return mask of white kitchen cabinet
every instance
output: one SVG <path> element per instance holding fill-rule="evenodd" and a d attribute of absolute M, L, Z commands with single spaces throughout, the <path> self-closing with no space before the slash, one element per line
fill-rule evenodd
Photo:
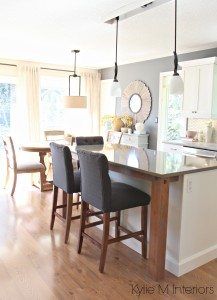
<path fill-rule="evenodd" d="M 192 66 L 194 67 L 189 67 L 185 69 L 184 70 L 184 88 L 183 107 L 183 111 L 185 115 L 189 117 L 197 111 L 198 97 L 199 77 L 199 71 L 198 67 Z"/>
<path fill-rule="evenodd" d="M 185 62 L 181 64 L 184 72 L 184 86 L 183 109 L 183 113 L 186 117 L 195 118 L 217 118 L 217 62 L 216 58 L 207 58 L 209 59 L 193 60 L 195 61 Z"/>

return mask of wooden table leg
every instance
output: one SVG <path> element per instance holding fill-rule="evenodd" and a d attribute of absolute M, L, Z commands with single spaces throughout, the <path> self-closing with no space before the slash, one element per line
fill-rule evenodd
<path fill-rule="evenodd" d="M 153 280 L 158 281 L 164 278 L 165 265 L 166 245 L 167 230 L 168 212 L 169 188 L 169 181 L 157 178 L 152 182 L 151 201 L 151 207 L 150 230 L 149 257 L 148 262 L 148 274 Z"/>
<path fill-rule="evenodd" d="M 39 186 L 36 182 L 34 185 L 40 188 L 41 191 L 45 191 L 52 190 L 53 188 L 53 187 L 52 183 L 51 183 L 46 180 L 46 176 L 45 172 L 46 171 L 40 173 L 40 182 Z M 46 168 L 44 158 L 46 156 L 47 152 L 39 152 L 40 162 L 41 163 L 45 166 L 45 170 L 46 170 Z"/>

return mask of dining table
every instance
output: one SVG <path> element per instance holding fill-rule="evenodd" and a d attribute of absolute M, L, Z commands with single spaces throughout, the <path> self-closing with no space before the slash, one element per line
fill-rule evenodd
<path fill-rule="evenodd" d="M 31 144 L 27 144 L 20 146 L 20 150 L 33 153 L 38 153 L 39 157 L 39 162 L 43 164 L 45 168 L 44 172 L 41 172 L 40 175 L 40 180 L 34 180 L 34 186 L 39 187 L 42 192 L 52 190 L 53 188 L 53 183 L 47 180 L 46 171 L 45 157 L 49 152 L 50 154 L 50 147 L 48 142 L 43 142 L 45 143 Z"/>

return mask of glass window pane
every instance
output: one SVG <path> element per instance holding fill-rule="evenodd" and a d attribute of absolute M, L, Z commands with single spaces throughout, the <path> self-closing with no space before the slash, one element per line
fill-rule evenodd
<path fill-rule="evenodd" d="M 14 78 L 4 77 L 0 77 L 0 136 L 2 136 L 10 134 L 11 128 L 11 124 L 13 107 L 15 103 L 16 99 L 16 87 L 15 80 Z M 2 139 L 0 142 L 0 147 L 2 150 Z"/>
<path fill-rule="evenodd" d="M 68 91 L 67 90 L 67 78 L 59 77 L 46 77 L 44 75 L 41 79 L 41 119 L 42 129 L 60 129 L 64 127 L 64 111 L 62 103 L 62 96 L 67 95 Z"/>

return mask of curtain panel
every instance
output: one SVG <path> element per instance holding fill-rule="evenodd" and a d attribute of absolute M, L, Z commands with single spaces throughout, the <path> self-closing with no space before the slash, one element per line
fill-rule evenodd
<path fill-rule="evenodd" d="M 30 142 L 36 142 L 40 140 L 40 73 L 40 68 L 37 64 L 29 63 L 22 63 L 17 66 L 17 74 L 18 79 L 17 86 L 17 96 L 15 117 L 16 121 L 14 123 L 16 127 L 16 138 L 19 144 L 27 141 Z"/>
<path fill-rule="evenodd" d="M 101 76 L 100 72 L 90 73 L 86 72 L 82 72 L 80 75 L 82 76 L 82 84 L 84 88 L 84 95 L 87 96 L 87 106 L 89 130 L 88 130 L 90 135 L 99 135 L 100 127 L 100 88 Z"/>

